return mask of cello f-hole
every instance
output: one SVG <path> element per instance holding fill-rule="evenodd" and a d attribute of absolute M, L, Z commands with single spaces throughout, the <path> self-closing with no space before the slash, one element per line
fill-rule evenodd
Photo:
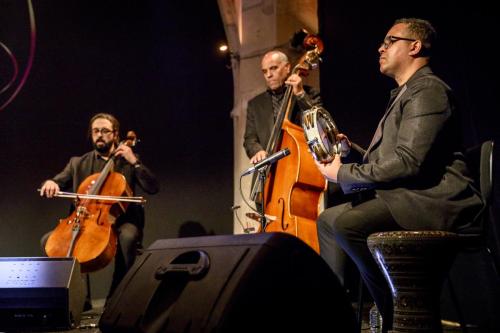
<path fill-rule="evenodd" d="M 100 218 L 102 211 L 100 210 L 98 210 L 98 215 L 96 220 L 98 225 L 103 225 L 104 223 L 105 222 L 100 219 Z"/>

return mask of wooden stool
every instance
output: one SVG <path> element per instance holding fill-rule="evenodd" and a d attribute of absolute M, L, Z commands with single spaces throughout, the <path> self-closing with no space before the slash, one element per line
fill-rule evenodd
<path fill-rule="evenodd" d="M 368 247 L 383 273 L 391 289 L 392 293 L 394 312 L 392 333 L 407 332 L 442 332 L 440 313 L 440 296 L 443 283 L 458 251 L 459 237 L 456 233 L 437 231 L 391 231 L 371 234 L 368 238 Z"/>

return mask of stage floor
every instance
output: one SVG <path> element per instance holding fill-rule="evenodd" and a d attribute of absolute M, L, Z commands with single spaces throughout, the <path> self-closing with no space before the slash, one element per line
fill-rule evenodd
<path fill-rule="evenodd" d="M 44 331 L 51 333 L 75 333 L 79 332 L 94 333 L 99 333 L 101 332 L 98 327 L 99 319 L 103 312 L 105 299 L 92 300 L 93 309 L 82 313 L 80 325 L 75 329 L 63 331 Z M 370 329 L 368 319 L 368 314 L 370 305 L 368 303 L 365 307 L 360 333 L 370 332 Z M 443 325 L 443 333 L 455 333 L 462 332 L 460 328 L 456 327 L 457 323 L 444 322 Z M 468 327 L 468 333 L 479 333 L 479 330 L 472 327 Z M 337 332 L 334 327 L 330 332 Z M 357 309 L 356 304 L 353 304 L 354 309 Z"/>
<path fill-rule="evenodd" d="M 99 320 L 102 314 L 104 309 L 105 299 L 92 300 L 93 309 L 83 312 L 81 316 L 81 320 L 80 325 L 76 328 L 72 330 L 68 331 L 62 331 L 65 332 L 81 332 L 96 333 L 100 332 L 98 325 Z"/>

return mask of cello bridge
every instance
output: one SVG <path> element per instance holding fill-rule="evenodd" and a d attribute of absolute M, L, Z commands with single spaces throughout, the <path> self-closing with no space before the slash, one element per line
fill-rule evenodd
<path fill-rule="evenodd" d="M 86 207 L 84 206 L 78 206 L 76 210 L 76 214 L 77 218 L 84 217 L 88 217 L 89 213 Z"/>

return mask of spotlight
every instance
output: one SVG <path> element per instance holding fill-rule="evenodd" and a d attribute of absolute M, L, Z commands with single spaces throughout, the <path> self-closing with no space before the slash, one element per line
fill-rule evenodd
<path fill-rule="evenodd" d="M 228 50 L 228 46 L 225 44 L 221 44 L 219 47 L 219 51 L 223 53 L 227 52 Z"/>

